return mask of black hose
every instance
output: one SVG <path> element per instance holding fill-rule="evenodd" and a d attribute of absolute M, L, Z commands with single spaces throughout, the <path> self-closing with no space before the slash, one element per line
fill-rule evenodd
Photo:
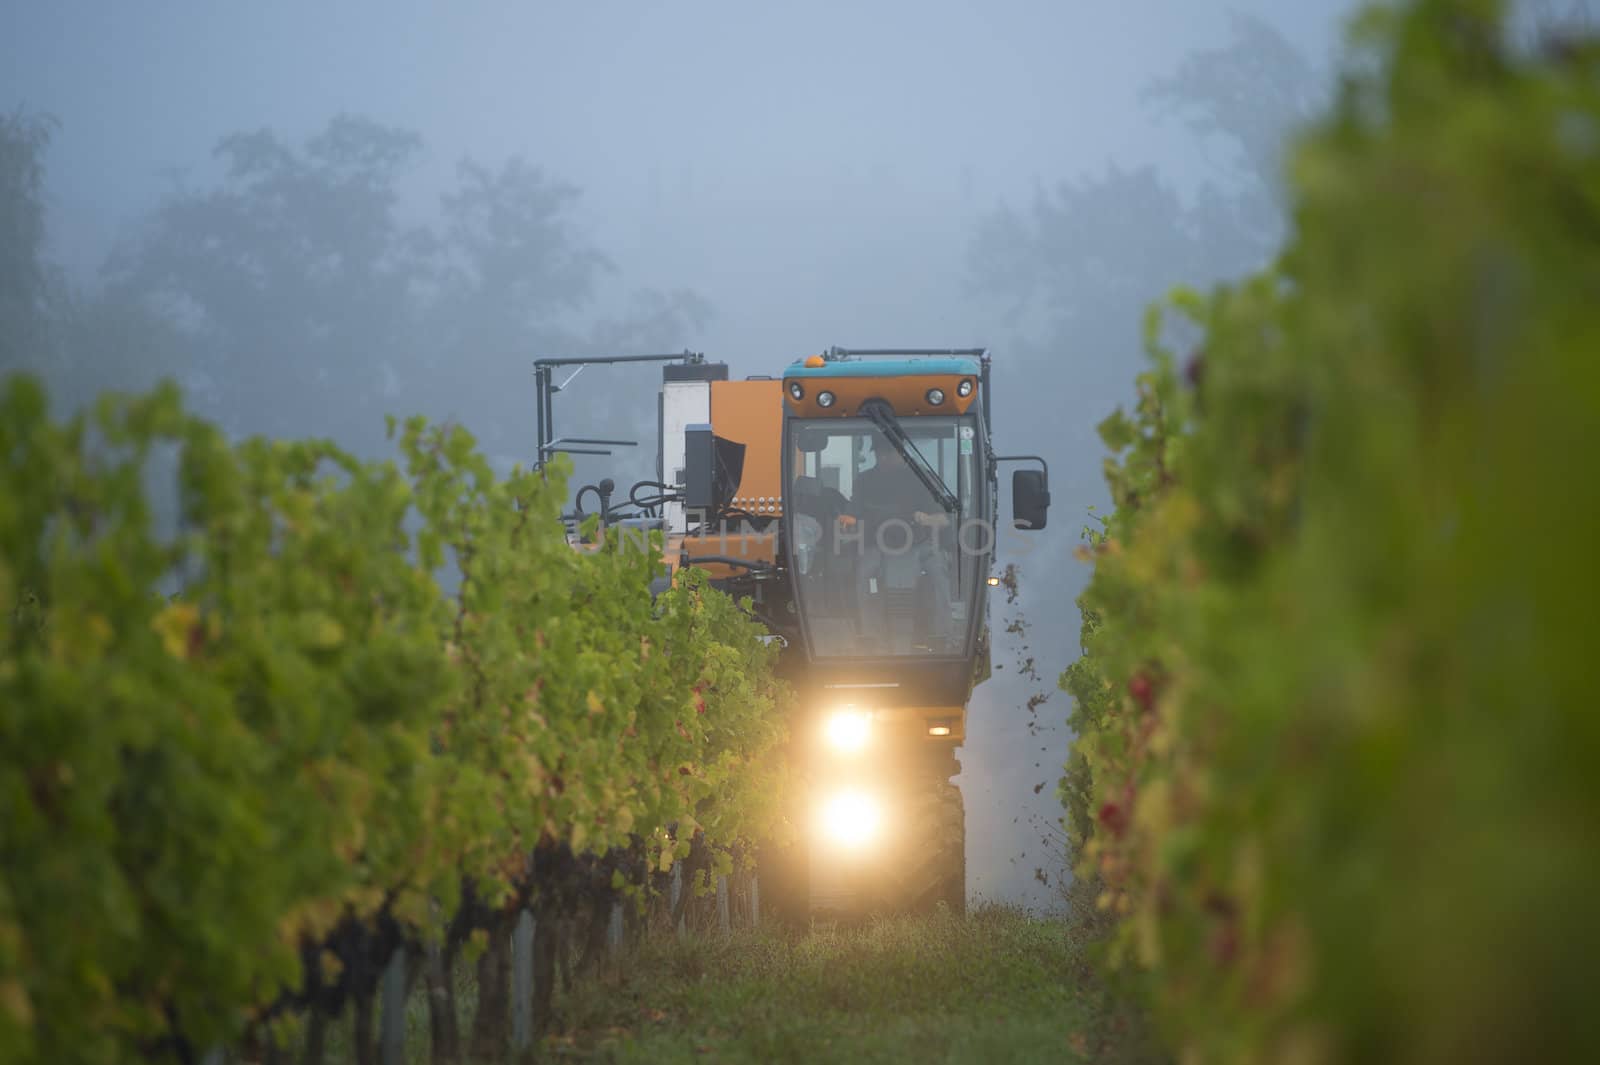
<path fill-rule="evenodd" d="M 674 490 L 675 486 L 669 485 L 663 482 L 643 479 L 632 486 L 629 493 L 629 502 L 647 512 L 653 511 L 666 502 L 681 501 L 682 493 Z M 645 488 L 657 488 L 656 494 L 640 498 L 639 491 Z"/>
<path fill-rule="evenodd" d="M 580 520 L 587 516 L 581 503 L 586 494 L 593 492 L 600 498 L 600 508 L 599 512 L 602 520 L 609 521 L 615 516 L 610 502 L 610 498 L 615 489 L 615 483 L 609 478 L 604 478 L 597 484 L 591 484 L 585 485 L 579 489 L 574 501 L 575 510 Z"/>

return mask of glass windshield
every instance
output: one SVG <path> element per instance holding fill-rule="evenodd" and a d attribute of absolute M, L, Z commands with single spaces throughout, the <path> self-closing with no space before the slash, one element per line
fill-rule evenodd
<path fill-rule="evenodd" d="M 907 417 L 898 424 L 958 505 L 950 513 L 888 438 L 866 418 L 794 420 L 790 427 L 790 549 L 796 590 L 813 656 L 870 657 L 889 655 L 958 655 L 966 653 L 976 583 L 993 538 L 977 509 L 981 470 L 975 419 L 968 417 Z"/>

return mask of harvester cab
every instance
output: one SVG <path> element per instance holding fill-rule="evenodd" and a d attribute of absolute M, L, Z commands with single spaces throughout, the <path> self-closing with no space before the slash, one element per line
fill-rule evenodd
<path fill-rule="evenodd" d="M 540 462 L 559 451 L 600 453 L 635 442 L 555 437 L 552 405 L 556 368 L 591 362 L 665 362 L 658 407 L 656 479 L 633 484 L 623 505 L 612 505 L 615 486 L 606 481 L 580 488 L 571 520 L 582 520 L 584 499 L 594 494 L 603 522 L 622 531 L 660 529 L 668 567 L 698 566 L 730 593 L 750 597 L 757 615 L 786 646 L 780 667 L 800 696 L 792 759 L 806 787 L 792 815 L 807 834 L 805 846 L 763 861 L 763 891 L 797 900 L 791 909 L 840 914 L 924 908 L 940 900 L 959 910 L 965 904 L 964 809 L 954 777 L 972 687 L 989 675 L 988 595 L 997 541 L 998 467 L 1014 460 L 1038 465 L 1013 473 L 1013 529 L 1043 529 L 1050 497 L 1042 458 L 995 455 L 990 436 L 990 356 L 985 349 L 834 349 L 790 364 L 779 378 L 729 380 L 727 367 L 694 354 L 541 361 L 537 366 Z"/>

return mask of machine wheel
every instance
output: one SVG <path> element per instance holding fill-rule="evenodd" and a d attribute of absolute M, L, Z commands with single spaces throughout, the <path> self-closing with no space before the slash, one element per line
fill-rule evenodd
<path fill-rule="evenodd" d="M 769 842 L 761 848 L 758 867 L 763 921 L 769 920 L 792 926 L 804 926 L 810 919 L 810 857 L 806 843 L 798 842 L 783 846 Z"/>
<path fill-rule="evenodd" d="M 902 843 L 878 904 L 879 911 L 909 913 L 931 913 L 941 900 L 955 914 L 966 913 L 965 840 L 964 801 L 958 786 L 942 778 L 923 781 L 905 795 L 901 810 L 903 827 Z"/>

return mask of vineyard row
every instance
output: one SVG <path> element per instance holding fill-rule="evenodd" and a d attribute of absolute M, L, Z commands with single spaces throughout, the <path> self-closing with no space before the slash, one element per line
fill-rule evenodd
<path fill-rule="evenodd" d="M 173 386 L 139 398 L 110 397 L 67 421 L 51 418 L 42 388 L 19 375 L 0 390 L 0 602 L 15 604 L 0 644 L 0 1058 L 15 1063 L 197 1058 L 201 1049 L 242 1040 L 268 1047 L 351 1006 L 370 1015 L 382 971 L 398 948 L 439 959 L 438 977 L 465 951 L 498 988 L 499 947 L 524 909 L 546 926 L 603 926 L 615 902 L 662 895 L 675 861 L 702 892 L 780 826 L 785 705 L 760 628 L 736 603 L 687 573 L 656 599 L 648 591 L 660 557 L 637 551 L 571 549 L 560 519 L 565 470 L 496 476 L 464 429 L 396 424 L 402 462 L 360 462 L 326 442 L 228 441 L 216 427 L 186 413 Z M 506 1006 L 486 990 L 480 1023 L 503 1026 Z"/>
<path fill-rule="evenodd" d="M 1088 531 L 1082 554 L 1095 568 L 1081 603 L 1083 656 L 1063 674 L 1078 737 L 1062 788 L 1086 881 L 1116 932 L 1110 958 L 1140 976 L 1176 1050 L 1191 1061 L 1577 1061 L 1600 1055 L 1589 977 L 1600 942 L 1592 899 L 1600 862 L 1593 840 L 1600 738 L 1594 706 L 1593 600 L 1600 587 L 1600 505 L 1592 463 L 1600 448 L 1600 36 L 1573 31 L 1528 44 L 1497 2 L 1424 0 L 1365 13 L 1332 111 L 1302 135 L 1288 167 L 1294 235 L 1274 269 L 1207 294 L 1181 293 L 1151 317 L 1136 405 L 1101 424 L 1114 512 Z"/>

